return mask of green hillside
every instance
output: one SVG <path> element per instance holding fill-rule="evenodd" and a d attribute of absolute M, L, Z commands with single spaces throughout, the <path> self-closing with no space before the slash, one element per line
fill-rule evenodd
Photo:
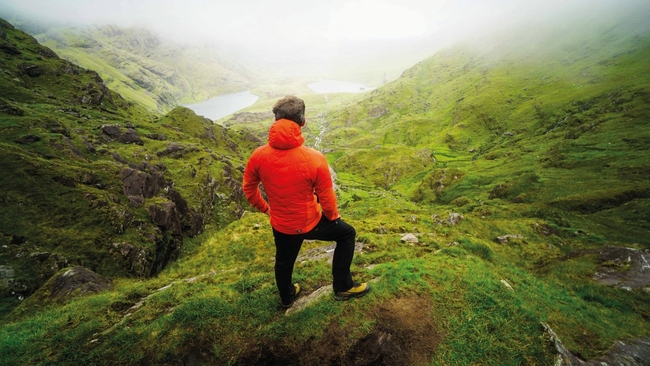
<path fill-rule="evenodd" d="M 233 220 L 243 211 L 241 194 L 237 194 L 243 159 L 258 142 L 254 137 L 241 134 L 235 136 L 181 106 L 162 117 L 146 111 L 142 106 L 129 102 L 107 88 L 98 74 L 81 68 L 61 59 L 52 51 L 39 45 L 35 39 L 2 21 L 0 31 L 0 67 L 3 71 L 0 81 L 0 174 L 3 178 L 1 183 L 0 262 L 3 267 L 1 316 L 12 309 L 20 300 L 29 296 L 60 269 L 79 264 L 110 277 L 148 277 L 154 275 L 182 253 L 184 238 L 196 236 L 208 225 L 223 225 Z"/>
<path fill-rule="evenodd" d="M 167 41 L 144 29 L 104 26 L 98 27 L 52 28 L 43 33 L 35 35 L 39 42 L 55 51 L 61 57 L 85 68 L 97 71 L 109 87 L 130 101 L 138 103 L 152 111 L 166 112 L 178 105 L 200 102 L 217 95 L 241 91 L 251 87 L 256 80 L 256 76 L 244 66 L 228 58 L 215 48 L 210 46 L 186 46 Z"/>
<path fill-rule="evenodd" d="M 0 258 L 2 280 L 17 260 L 40 260 L 40 248 L 17 257 L 20 250 L 47 236 L 26 237 L 44 227 L 53 236 L 72 238 L 97 231 L 114 236 L 105 243 L 119 243 L 155 230 L 155 212 L 139 210 L 173 201 L 176 189 L 207 224 L 201 233 L 184 224 L 184 249 L 151 277 L 144 278 L 90 261 L 70 262 L 24 301 L 11 297 L 0 333 L 0 363 L 5 364 L 432 365 L 525 365 L 578 364 L 577 358 L 593 362 L 644 364 L 650 330 L 650 287 L 645 270 L 650 248 L 650 171 L 647 158 L 650 145 L 650 32 L 643 11 L 612 23 L 574 21 L 537 32 L 513 32 L 450 47 L 409 69 L 399 79 L 369 93 L 350 96 L 307 96 L 307 144 L 322 149 L 336 172 L 339 204 L 343 218 L 357 228 L 358 249 L 352 268 L 355 279 L 371 282 L 372 290 L 366 297 L 337 303 L 326 287 L 331 282 L 331 268 L 326 259 L 329 242 L 305 242 L 293 274 L 310 301 L 303 309 L 281 312 L 273 275 L 273 236 L 265 214 L 245 212 L 237 195 L 242 163 L 262 138 L 269 119 L 264 113 L 239 114 L 224 122 L 228 128 L 208 125 L 184 108 L 159 119 L 111 92 L 112 102 L 75 106 L 77 117 L 60 112 L 59 97 L 83 102 L 88 80 L 66 78 L 67 90 L 45 74 L 29 77 L 30 62 L 62 70 L 71 66 L 34 44 L 27 36 L 5 26 L 1 51 L 11 55 L 15 43 L 22 53 L 11 56 L 2 69 L 14 70 L 2 79 L 11 95 L 2 95 L 3 146 L 7 169 L 2 175 L 17 177 L 1 197 L 17 215 L 5 214 L 3 222 L 22 216 L 23 232 L 11 231 L 16 225 L 1 228 L 8 254 Z M 58 283 L 79 263 L 113 280 L 110 287 L 94 295 L 58 297 Z M 128 197 L 122 173 L 128 167 L 154 175 L 149 165 L 165 164 L 164 177 L 176 184 L 152 197 Z M 99 140 L 112 131 L 101 126 L 132 122 L 144 145 Z M 100 210 L 117 206 L 132 213 L 127 230 L 104 229 L 112 217 Z M 64 121 L 69 140 L 87 161 L 78 159 L 58 127 L 41 121 L 51 114 Z M 215 211 L 204 206 L 208 176 L 216 181 Z M 108 205 L 74 217 L 89 205 L 84 193 L 104 198 Z M 83 173 L 95 173 L 104 189 L 83 183 Z M 37 182 L 50 184 L 47 193 L 33 193 Z M 53 199 L 53 191 L 61 200 L 43 207 L 33 203 Z M 98 152 L 91 155 L 83 142 L 88 140 Z M 95 74 L 81 70 L 79 78 L 96 78 Z M 618 341 L 635 348 L 626 354 Z M 113 152 L 132 164 L 119 163 Z M 166 238 L 173 228 L 159 229 Z M 402 238 L 410 232 L 418 241 Z"/>

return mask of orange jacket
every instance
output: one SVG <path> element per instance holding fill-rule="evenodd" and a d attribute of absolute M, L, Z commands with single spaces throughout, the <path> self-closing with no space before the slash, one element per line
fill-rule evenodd
<path fill-rule="evenodd" d="M 245 169 L 243 181 L 243 190 L 247 199 L 254 207 L 263 212 L 271 208 L 271 224 L 274 229 L 285 234 L 307 233 L 317 225 L 323 213 L 330 221 L 339 217 L 331 176 L 327 162 L 323 154 L 313 149 L 303 146 L 304 139 L 299 125 L 291 120 L 279 119 L 271 126 L 269 132 L 269 143 L 256 149 L 250 157 Z M 268 198 L 268 204 L 262 197 L 259 187 L 261 181 Z"/>

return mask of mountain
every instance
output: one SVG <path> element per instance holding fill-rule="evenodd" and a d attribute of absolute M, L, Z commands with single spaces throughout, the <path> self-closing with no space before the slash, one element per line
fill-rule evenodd
<path fill-rule="evenodd" d="M 649 210 L 647 159 L 650 139 L 648 99 L 650 42 L 646 10 L 598 20 L 575 17 L 547 28 L 521 29 L 448 47 L 404 72 L 400 78 L 368 93 L 349 96 L 304 96 L 308 103 L 306 134 L 308 144 L 324 151 L 337 176 L 337 194 L 342 218 L 356 227 L 358 243 L 352 268 L 354 279 L 371 283 L 372 290 L 363 298 L 337 303 L 331 295 L 330 243 L 305 241 L 293 275 L 303 290 L 298 307 L 281 312 L 273 275 L 274 238 L 266 215 L 248 212 L 233 195 L 241 173 L 209 158 L 204 146 L 224 154 L 236 168 L 261 140 L 260 121 L 269 121 L 264 113 L 237 114 L 224 123 L 229 129 L 208 126 L 236 143 L 213 144 L 200 135 L 206 128 L 187 110 L 179 109 L 157 122 L 136 105 L 115 106 L 105 101 L 106 115 L 99 106 L 76 107 L 91 122 L 70 120 L 71 133 L 103 116 L 140 116 L 134 124 L 144 146 L 109 141 L 101 146 L 136 163 L 148 155 L 161 161 L 181 194 L 198 213 L 200 192 L 192 173 L 229 177 L 221 186 L 222 205 L 215 215 L 231 214 L 184 243 L 186 251 L 151 278 L 127 278 L 91 268 L 113 280 L 108 282 L 80 268 L 63 268 L 8 315 L 0 329 L 0 364 L 198 364 L 395 365 L 646 364 L 649 353 L 650 282 L 647 277 Z M 55 111 L 45 89 L 56 98 L 72 95 L 84 101 L 84 89 L 51 87 L 39 76 L 18 79 L 43 82 L 29 91 L 21 85 L 12 99 L 3 95 L 4 131 L 18 131 L 2 144 L 16 149 L 58 136 L 47 129 L 37 142 L 20 145 L 14 140 L 31 141 L 27 131 L 39 119 L 33 114 L 42 110 Z M 117 177 L 110 192 L 136 214 L 120 174 L 128 166 L 99 154 L 112 169 L 92 171 Z M 199 149 L 179 159 L 153 154 L 177 149 L 153 138 L 162 132 Z M 27 36 L 2 28 L 11 41 L 0 48 L 8 55 L 19 45 L 27 57 Z M 68 277 L 84 278 L 85 287 L 78 287 L 66 298 L 59 289 Z M 17 199 L 22 195 L 4 193 L 3 202 L 16 202 L 12 212 L 38 206 Z M 162 192 L 154 198 L 142 198 L 147 206 L 163 206 L 173 198 Z M 11 70 L 33 70 L 24 60 L 1 68 Z M 97 123 L 87 138 L 114 131 Z M 14 160 L 30 162 L 33 156 L 22 151 Z M 143 211 L 138 225 L 158 216 Z M 33 219 L 35 223 L 47 222 L 56 212 Z M 12 250 L 21 247 L 5 236 L 5 245 Z M 30 118 L 10 124 L 23 110 Z M 6 267 L 15 260 L 13 254 L 2 258 Z M 165 126 L 182 127 L 189 137 Z M 40 103 L 20 101 L 23 94 Z M 49 52 L 29 42 L 36 52 Z M 227 156 L 226 146 L 239 150 Z M 0 267 L 3 280 L 10 270 Z M 40 164 L 58 160 L 42 158 Z"/>
<path fill-rule="evenodd" d="M 238 191 L 244 155 L 260 142 L 254 137 L 240 134 L 235 135 L 180 106 L 161 117 L 124 98 L 107 87 L 98 73 L 84 69 L 60 58 L 54 52 L 3 20 L 0 24 L 0 69 L 0 129 L 0 164 L 2 209 L 0 227 L 2 249 L 0 259 L 3 275 L 1 285 L 3 315 L 33 293 L 60 269 L 75 265 L 83 266 L 107 277 L 151 277 L 182 253 L 185 238 L 197 236 L 208 225 L 223 225 L 237 218 L 243 211 L 241 195 Z"/>
<path fill-rule="evenodd" d="M 165 112 L 178 105 L 203 101 L 216 95 L 242 91 L 254 85 L 257 78 L 253 73 L 240 63 L 236 62 L 214 47 L 206 45 L 183 45 L 168 41 L 147 30 L 135 28 L 122 28 L 114 26 L 52 27 L 42 33 L 33 35 L 39 42 L 53 50 L 63 58 L 85 68 L 97 71 L 106 83 L 108 87 L 124 96 L 129 101 L 137 102 L 150 110 Z"/>
<path fill-rule="evenodd" d="M 519 34 L 501 35 L 497 40 L 482 40 L 449 48 L 407 70 L 400 79 L 371 93 L 352 107 L 332 112 L 324 146 L 336 151 L 335 169 L 371 186 L 398 191 L 415 203 L 455 204 L 470 212 L 497 198 L 513 204 L 519 214 L 542 218 L 554 211 L 559 215 L 577 215 L 596 226 L 589 228 L 611 239 L 642 243 L 648 229 L 646 199 L 650 197 L 646 156 L 649 147 L 647 62 L 649 29 L 644 21 L 634 19 L 601 27 L 578 22 L 570 27 L 539 31 L 545 36 Z M 640 205 L 636 210 L 626 210 L 633 201 Z M 568 223 L 558 217 L 555 224 L 565 227 Z"/>

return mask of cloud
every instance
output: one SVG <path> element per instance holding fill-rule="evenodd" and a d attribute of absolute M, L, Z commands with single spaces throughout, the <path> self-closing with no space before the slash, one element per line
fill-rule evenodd
<path fill-rule="evenodd" d="M 327 29 L 327 37 L 332 40 L 347 39 L 357 40 L 378 39 L 389 39 L 414 37 L 423 35 L 426 29 L 426 22 L 423 14 L 406 7 L 381 1 L 362 0 L 347 3 L 333 12 L 332 16 Z"/>

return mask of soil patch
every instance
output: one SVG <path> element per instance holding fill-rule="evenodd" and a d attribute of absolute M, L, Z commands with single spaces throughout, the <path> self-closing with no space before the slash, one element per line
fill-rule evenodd
<path fill-rule="evenodd" d="M 378 307 L 375 312 L 378 323 L 372 332 L 352 346 L 348 353 L 344 364 L 359 366 L 364 365 L 428 365 L 432 355 L 443 337 L 437 330 L 430 315 L 431 309 L 431 301 L 421 297 L 407 297 L 394 299 Z"/>
<path fill-rule="evenodd" d="M 367 315 L 376 320 L 376 325 L 370 333 L 359 339 L 350 339 L 351 329 L 340 326 L 338 320 L 333 320 L 319 339 L 312 339 L 298 346 L 280 342 L 252 345 L 243 352 L 236 363 L 238 365 L 328 365 L 354 366 L 377 365 L 407 366 L 426 365 L 430 364 L 431 356 L 443 338 L 431 318 L 431 300 L 423 297 L 415 297 L 396 298 L 374 308 Z"/>

